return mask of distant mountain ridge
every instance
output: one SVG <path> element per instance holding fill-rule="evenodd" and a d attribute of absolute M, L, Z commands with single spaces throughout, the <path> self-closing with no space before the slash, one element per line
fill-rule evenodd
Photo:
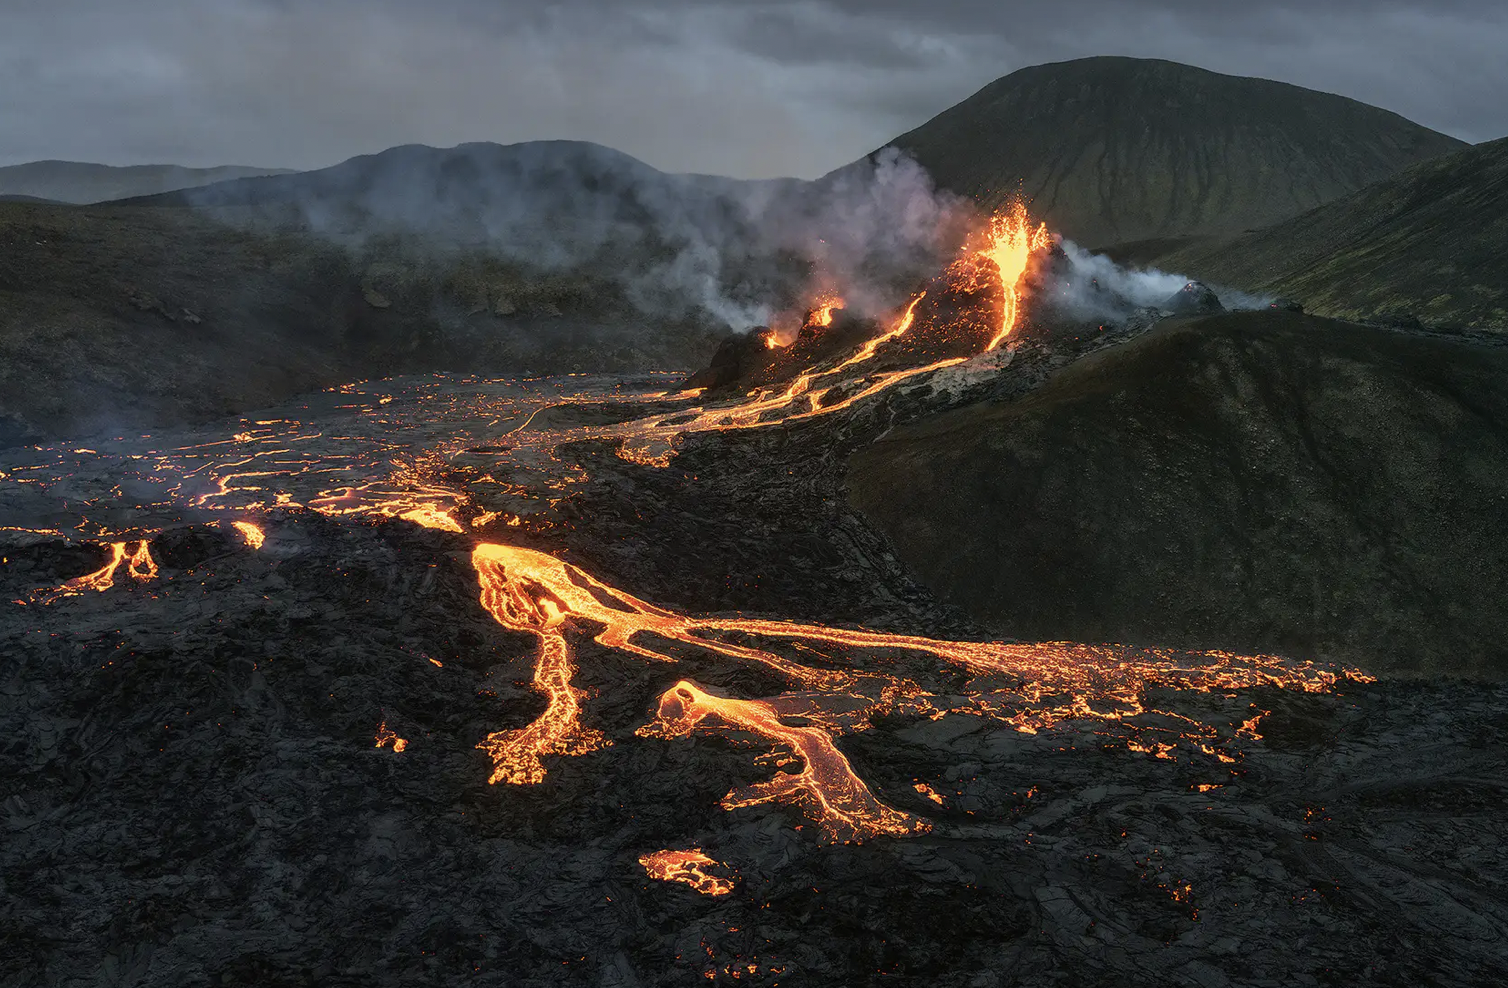
<path fill-rule="evenodd" d="M 290 174 L 290 170 L 235 166 L 192 168 L 175 165 L 116 166 L 70 161 L 46 160 L 0 167 L 0 195 L 25 197 L 77 204 L 85 204 L 167 192 L 251 176 Z"/>
<path fill-rule="evenodd" d="M 331 167 L 298 173 L 250 177 L 123 200 L 120 205 L 255 210 L 268 220 L 301 221 L 329 233 L 393 229 L 408 233 L 439 234 L 461 242 L 511 239 L 519 249 L 547 250 L 562 239 L 583 237 L 605 239 L 628 228 L 695 216 L 728 189 L 756 184 L 705 176 L 683 176 L 664 173 L 625 153 L 584 141 L 540 141 L 506 145 L 475 141 L 450 148 L 404 145 L 349 159 Z"/>
<path fill-rule="evenodd" d="M 1004 77 L 889 144 L 914 156 L 942 187 L 991 207 L 1020 194 L 1051 227 L 1090 248 L 1159 237 L 1237 233 L 1275 223 L 1350 193 L 1422 161 L 1467 147 L 1466 143 L 1355 100 L 1267 80 L 1230 76 L 1172 62 L 1120 57 L 1097 57 L 1029 67 Z"/>

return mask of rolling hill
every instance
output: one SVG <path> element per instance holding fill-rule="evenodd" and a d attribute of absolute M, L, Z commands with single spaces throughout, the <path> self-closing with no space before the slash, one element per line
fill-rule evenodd
<path fill-rule="evenodd" d="M 1358 326 L 1286 312 L 1255 312 L 1171 321 L 1136 339 L 1068 365 L 1037 391 L 1013 402 L 968 406 L 900 427 L 853 457 L 848 479 L 851 502 L 889 536 L 925 585 L 991 630 L 1027 640 L 1082 640 L 1273 653 L 1354 663 L 1377 672 L 1508 677 L 1508 560 L 1508 390 L 1508 347 Z"/>
<path fill-rule="evenodd" d="M 21 196 L 67 203 L 83 204 L 154 194 L 252 176 L 289 174 L 288 170 L 235 166 L 192 168 L 174 165 L 115 166 L 78 162 L 48 160 L 0 167 L 0 196 Z"/>
<path fill-rule="evenodd" d="M 667 318 L 648 324 L 620 286 L 590 272 L 539 272 L 476 251 L 414 256 L 381 241 L 346 247 L 306 233 L 237 229 L 193 210 L 17 203 L 0 203 L 0 446 L 106 431 L 139 430 L 212 419 L 354 378 L 439 370 L 509 373 L 557 373 L 583 370 L 630 371 L 690 364 L 706 358 L 717 343 L 713 330 L 696 322 Z"/>
<path fill-rule="evenodd" d="M 1250 290 L 1293 296 L 1318 314 L 1354 320 L 1415 321 L 1432 326 L 1508 331 L 1508 263 L 1503 250 L 1508 241 L 1508 139 L 1500 139 L 1426 162 L 1341 199 L 1271 227 L 1232 238 L 1210 238 L 1130 247 L 1125 257 Z"/>
<path fill-rule="evenodd" d="M 1097 57 L 1025 68 L 989 84 L 973 96 L 891 142 L 925 166 L 940 186 L 992 207 L 1020 193 L 1052 228 L 1090 248 L 1158 237 L 1236 233 L 1272 224 L 1357 190 L 1418 162 L 1467 147 L 1463 142 L 1415 124 L 1395 114 L 1349 99 L 1273 81 L 1230 76 L 1172 62 L 1116 57 Z"/>

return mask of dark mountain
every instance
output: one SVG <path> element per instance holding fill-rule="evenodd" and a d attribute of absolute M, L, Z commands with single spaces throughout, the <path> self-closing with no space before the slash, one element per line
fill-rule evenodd
<path fill-rule="evenodd" d="M 1052 228 L 1087 246 L 1189 234 L 1234 233 L 1271 224 L 1354 191 L 1423 160 L 1464 148 L 1463 142 L 1416 125 L 1398 115 L 1345 98 L 1272 81 L 1230 76 L 1171 62 L 1117 57 L 1098 57 L 1026 68 L 993 82 L 968 99 L 891 142 L 926 166 L 939 185 L 992 207 L 1021 193 Z"/>
<path fill-rule="evenodd" d="M 1356 193 L 1279 224 L 1241 236 L 1133 246 L 1122 256 L 1251 290 L 1293 296 L 1317 313 L 1339 318 L 1418 322 L 1422 324 L 1508 331 L 1508 263 L 1503 250 L 1508 241 L 1508 139 L 1501 139 L 1426 162 Z"/>
<path fill-rule="evenodd" d="M 255 175 L 289 174 L 288 170 L 233 166 L 190 168 L 174 165 L 114 166 L 89 163 L 47 160 L 0 167 L 0 194 L 24 196 L 41 199 L 80 204 L 161 193 Z"/>
<path fill-rule="evenodd" d="M 1508 560 L 1508 389 L 1508 347 L 1443 339 L 1280 312 L 1256 312 L 1175 321 L 1066 367 L 1038 391 L 1018 401 L 964 407 L 894 431 L 851 461 L 851 502 L 884 531 L 927 586 L 994 631 L 1028 640 L 1082 640 L 1218 648 L 1360 663 L 1375 671 L 1508 676 Z"/>

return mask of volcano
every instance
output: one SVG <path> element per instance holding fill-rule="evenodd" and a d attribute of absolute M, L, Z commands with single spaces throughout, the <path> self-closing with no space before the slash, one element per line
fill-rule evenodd
<path fill-rule="evenodd" d="M 1508 942 L 1508 785 L 1503 608 L 1508 470 L 1500 340 L 1306 317 L 1300 304 L 1160 272 L 1130 271 L 1071 245 L 1020 201 L 986 214 L 934 197 L 913 166 L 886 159 L 910 206 L 922 195 L 923 235 L 902 242 L 857 236 L 792 256 L 736 250 L 770 324 L 729 336 L 624 318 L 608 274 L 570 291 L 465 251 L 518 190 L 465 207 L 469 189 L 522 182 L 533 220 L 602 210 L 654 260 L 648 191 L 721 182 L 651 174 L 600 149 L 405 149 L 323 175 L 258 179 L 165 202 L 79 209 L 7 203 L 0 290 L 76 300 L 80 283 L 105 290 L 142 337 L 109 351 L 74 313 L 6 340 L 60 377 L 0 367 L 35 399 L 126 354 L 121 374 L 153 375 L 123 393 L 192 391 L 250 353 L 276 352 L 293 380 L 240 397 L 256 410 L 57 441 L 32 433 L 0 450 L 0 872 L 4 971 L 16 984 L 205 985 L 916 985 L 1482 983 Z M 520 330 L 543 325 L 535 350 L 584 361 L 559 374 L 517 373 Z M 119 284 L 128 265 L 90 237 L 157 236 L 131 256 L 155 281 Z M 409 240 L 362 239 L 381 226 L 457 252 L 405 268 Z M 837 187 L 816 183 L 760 203 L 796 211 Z M 234 318 L 274 301 L 255 326 L 284 337 L 244 339 Z M 643 347 L 603 371 L 602 338 Z M 384 187 L 398 173 L 424 177 L 408 201 Z M 264 290 L 218 308 L 226 284 Z M 681 204 L 701 218 L 726 190 Z M 406 208 L 451 205 L 405 228 Z M 647 350 L 682 366 L 642 367 Z"/>

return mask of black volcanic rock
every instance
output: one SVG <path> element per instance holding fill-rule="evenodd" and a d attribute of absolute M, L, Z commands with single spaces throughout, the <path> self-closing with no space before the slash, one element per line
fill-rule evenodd
<path fill-rule="evenodd" d="M 1224 307 L 1216 293 L 1203 283 L 1195 281 L 1189 283 L 1164 302 L 1161 307 L 1177 315 L 1208 315 L 1225 311 Z"/>
<path fill-rule="evenodd" d="M 504 630 L 480 607 L 469 536 L 292 511 L 268 513 L 263 551 L 178 528 L 159 537 L 173 558 L 158 578 L 35 608 L 8 603 L 31 587 L 98 565 L 98 551 L 0 532 L 0 779 L 0 866 L 6 910 L 0 957 L 15 984 L 400 986 L 430 984 L 517 988 L 725 985 L 1222 985 L 1306 984 L 1315 972 L 1373 971 L 1379 984 L 1472 984 L 1497 965 L 1508 875 L 1497 849 L 1508 837 L 1508 790 L 1500 780 L 1508 689 L 1478 682 L 1339 679 L 1331 691 L 1156 689 L 1151 721 L 1177 732 L 1184 719 L 1248 727 L 1233 749 L 1132 747 L 1113 721 L 1073 720 L 1039 729 L 963 712 L 938 719 L 884 712 L 833 742 L 878 798 L 931 824 L 925 835 L 829 845 L 801 807 L 768 803 L 729 810 L 723 794 L 789 768 L 786 753 L 745 737 L 647 738 L 637 732 L 684 669 L 731 696 L 766 697 L 783 688 L 773 675 L 690 648 L 675 667 L 594 643 L 596 627 L 568 624 L 583 720 L 612 743 L 578 757 L 546 756 L 547 776 L 534 786 L 489 785 L 483 738 L 532 723 L 546 706 L 532 679 L 534 640 Z M 592 479 L 557 508 L 571 523 L 506 536 L 556 553 L 658 606 L 986 638 L 947 619 L 841 496 L 846 453 L 897 422 L 929 417 L 947 397 L 917 389 L 799 424 L 688 436 L 672 470 L 625 462 L 608 443 L 573 442 L 559 452 Z M 647 876 L 640 857 L 658 849 L 700 847 L 735 884 L 716 898 Z M 874 668 L 935 685 L 969 685 L 927 655 L 797 651 L 790 657 L 818 668 Z M 1063 369 L 1029 346 L 987 388 L 1028 393 Z M 473 383 L 449 380 L 439 393 L 460 397 Z"/>
<path fill-rule="evenodd" d="M 1236 233 L 1285 219 L 1379 181 L 1423 160 L 1462 149 L 1465 143 L 1415 124 L 1395 114 L 1345 98 L 1272 81 L 1231 76 L 1165 61 L 1110 56 L 1028 67 L 989 84 L 973 96 L 891 142 L 924 165 L 940 185 L 993 209 L 1020 194 L 1052 229 L 1088 246 L 1193 234 Z"/>
<path fill-rule="evenodd" d="M 686 378 L 684 386 L 689 388 L 721 389 L 747 379 L 770 362 L 770 349 L 768 342 L 773 332 L 767 327 L 758 327 L 748 332 L 731 334 L 722 341 L 714 352 L 707 367 Z"/>

